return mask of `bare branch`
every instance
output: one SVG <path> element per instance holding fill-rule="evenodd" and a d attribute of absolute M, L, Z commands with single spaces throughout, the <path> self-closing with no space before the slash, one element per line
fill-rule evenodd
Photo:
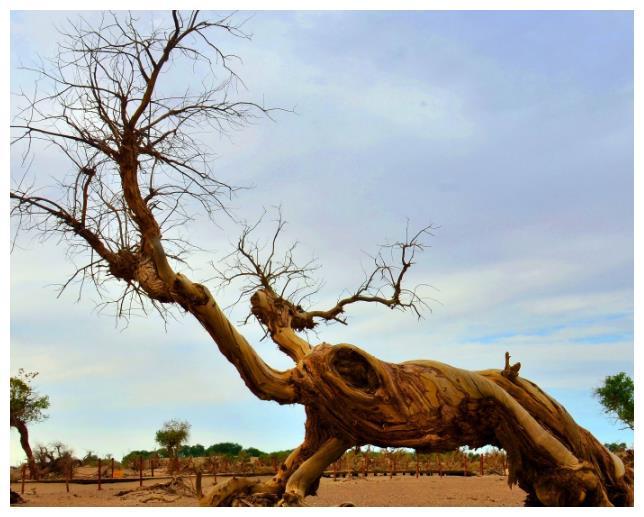
<path fill-rule="evenodd" d="M 404 240 L 382 246 L 378 254 L 371 258 L 374 266 L 354 293 L 341 299 L 329 310 L 305 310 L 301 305 L 319 290 L 320 284 L 315 281 L 313 274 L 319 267 L 314 259 L 299 266 L 295 256 L 296 242 L 280 251 L 279 241 L 282 236 L 286 224 L 278 207 L 272 237 L 262 242 L 254 237 L 266 213 L 254 224 L 245 223 L 234 250 L 221 261 L 223 268 L 213 263 L 215 277 L 221 288 L 236 282 L 240 293 L 232 305 L 239 303 L 244 298 L 250 297 L 253 314 L 280 349 L 297 361 L 309 351 L 311 346 L 294 332 L 314 329 L 319 321 L 347 323 L 342 316 L 347 306 L 357 302 L 377 303 L 393 309 L 410 310 L 420 318 L 424 309 L 430 309 L 426 299 L 420 295 L 421 285 L 410 288 L 406 287 L 406 275 L 413 264 L 416 254 L 426 248 L 423 237 L 431 235 L 432 226 L 425 227 L 411 235 L 407 227 Z"/>
<path fill-rule="evenodd" d="M 346 323 L 341 317 L 348 305 L 358 302 L 365 302 L 381 304 L 393 309 L 410 310 L 420 319 L 424 310 L 431 310 L 425 298 L 419 294 L 420 289 L 427 284 L 420 284 L 412 288 L 404 287 L 405 276 L 413 264 L 416 254 L 423 251 L 427 246 L 421 238 L 432 235 L 433 226 L 429 225 L 421 229 L 414 234 L 410 234 L 407 226 L 404 240 L 381 246 L 379 253 L 372 257 L 373 269 L 365 275 L 365 279 L 355 292 L 349 296 L 340 299 L 332 308 L 325 310 L 316 310 L 303 312 L 300 316 L 304 321 L 309 322 L 316 319 Z"/>
<path fill-rule="evenodd" d="M 82 19 L 60 32 L 63 37 L 55 57 L 22 69 L 36 75 L 38 87 L 31 95 L 19 91 L 17 98 L 19 108 L 12 125 L 12 146 L 22 148 L 26 158 L 42 145 L 53 145 L 69 159 L 71 169 L 53 189 L 46 185 L 47 195 L 34 195 L 44 187 L 26 191 L 15 184 L 11 194 L 19 229 L 34 230 L 45 236 L 57 233 L 65 238 L 77 253 L 97 253 L 103 260 L 100 266 L 74 271 L 71 280 L 106 271 L 107 277 L 95 280 L 97 290 L 109 276 L 125 281 L 124 294 L 128 300 L 117 299 L 118 312 L 149 298 L 136 291 L 143 285 L 155 304 L 173 301 L 170 290 L 173 275 L 169 261 L 180 262 L 192 247 L 183 239 L 184 227 L 200 209 L 211 217 L 220 212 L 228 213 L 226 203 L 237 188 L 215 177 L 211 168 L 213 154 L 201 137 L 208 128 L 219 134 L 240 128 L 260 116 L 270 116 L 271 109 L 232 96 L 241 82 L 231 65 L 237 57 L 226 53 L 213 43 L 213 35 L 219 30 L 243 39 L 247 36 L 229 15 L 213 20 L 200 20 L 198 11 L 188 13 L 172 12 L 169 28 L 152 27 L 146 32 L 132 13 L 105 13 L 92 23 Z M 177 56 L 192 64 L 195 71 L 189 83 L 173 88 L 159 78 L 181 63 Z"/>
<path fill-rule="evenodd" d="M 296 306 L 304 299 L 316 293 L 320 286 L 313 275 L 319 268 L 316 258 L 312 258 L 300 265 L 296 257 L 297 242 L 290 244 L 281 252 L 279 242 L 287 223 L 282 217 L 281 208 L 276 208 L 275 228 L 271 237 L 262 242 L 254 237 L 266 214 L 266 210 L 254 224 L 242 223 L 242 231 L 233 251 L 220 261 L 221 265 L 210 262 L 216 274 L 214 278 L 221 287 L 225 287 L 236 281 L 241 294 L 235 303 L 261 289 L 268 291 Z"/>
<path fill-rule="evenodd" d="M 201 207 L 209 217 L 225 207 L 224 195 L 229 197 L 234 188 L 215 178 L 209 165 L 212 156 L 197 135 L 209 128 L 222 132 L 241 127 L 255 116 L 269 113 L 263 106 L 228 98 L 237 77 L 227 62 L 231 59 L 210 41 L 215 29 L 242 35 L 229 17 L 214 21 L 198 21 L 198 10 L 187 14 L 174 11 L 171 29 L 154 28 L 142 35 L 132 14 L 104 14 L 95 27 L 84 21 L 71 25 L 51 64 L 34 68 L 49 90 L 29 96 L 20 94 L 24 105 L 13 122 L 13 146 L 22 146 L 26 157 L 41 143 L 56 147 L 70 160 L 71 171 L 53 186 L 24 189 L 23 178 L 11 190 L 12 211 L 20 229 L 38 232 L 45 238 L 58 233 L 66 242 L 68 251 L 90 257 L 60 288 L 79 282 L 79 293 L 88 278 L 102 297 L 106 295 L 102 285 L 109 278 L 121 280 L 124 289 L 113 301 L 117 315 L 127 317 L 139 307 L 145 312 L 147 302 L 165 318 L 168 306 L 180 306 L 198 319 L 256 396 L 291 404 L 295 396 L 288 372 L 278 372 L 269 367 L 230 323 L 205 287 L 192 281 L 172 268 L 189 249 L 181 234 L 182 223 L 190 222 L 192 206 Z M 191 75 L 189 84 L 198 84 L 196 93 L 189 86 L 176 91 L 159 78 L 182 61 L 192 62 L 193 70 L 204 70 L 201 82 Z"/>

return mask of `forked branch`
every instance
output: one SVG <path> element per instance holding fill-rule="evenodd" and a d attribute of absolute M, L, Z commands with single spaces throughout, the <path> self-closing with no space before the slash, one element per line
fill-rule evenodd
<path fill-rule="evenodd" d="M 263 218 L 251 225 L 245 224 L 233 251 L 223 259 L 224 268 L 212 263 L 220 286 L 226 286 L 238 281 L 240 293 L 235 303 L 246 297 L 251 297 L 251 314 L 256 317 L 279 348 L 297 362 L 309 353 L 311 347 L 307 341 L 298 336 L 296 332 L 315 328 L 319 321 L 347 323 L 342 316 L 347 306 L 359 302 L 377 303 L 393 309 L 410 310 L 420 317 L 423 309 L 429 309 L 427 302 L 419 293 L 420 285 L 413 288 L 406 287 L 406 276 L 417 254 L 427 248 L 422 238 L 431 235 L 432 226 L 425 227 L 411 235 L 407 229 L 404 240 L 382 246 L 378 254 L 372 258 L 374 266 L 354 293 L 338 301 L 332 308 L 325 310 L 307 310 L 302 307 L 311 296 L 318 292 L 320 285 L 316 283 L 313 274 L 318 268 L 315 259 L 299 265 L 295 257 L 297 242 L 287 246 L 283 252 L 279 251 L 280 241 L 286 224 L 279 209 L 273 234 L 262 242 L 254 236 Z"/>
<path fill-rule="evenodd" d="M 221 30 L 242 37 L 241 29 L 228 16 L 215 21 L 199 21 L 198 10 L 187 14 L 174 11 L 169 28 L 153 27 L 142 35 L 132 14 L 104 14 L 94 28 L 84 21 L 71 26 L 50 65 L 32 69 L 46 85 L 49 91 L 19 96 L 23 105 L 12 124 L 14 146 L 21 147 L 25 158 L 36 151 L 36 144 L 51 144 L 70 159 L 70 170 L 53 185 L 23 188 L 24 177 L 13 186 L 10 197 L 19 229 L 35 231 L 46 237 L 58 232 L 72 249 L 89 258 L 88 265 L 77 268 L 63 288 L 73 280 L 90 278 L 99 289 L 104 277 L 125 282 L 123 293 L 117 300 L 120 314 L 135 302 L 151 301 L 155 307 L 176 305 L 193 314 L 210 334 L 226 358 L 235 365 L 246 384 L 259 397 L 289 404 L 295 400 L 289 373 L 272 370 L 229 322 L 208 290 L 174 270 L 174 265 L 188 249 L 179 229 L 192 217 L 188 210 L 191 200 L 210 216 L 225 205 L 222 198 L 234 189 L 212 175 L 208 148 L 197 136 L 209 127 L 217 131 L 240 127 L 254 116 L 269 114 L 265 107 L 251 102 L 233 101 L 230 97 L 237 78 L 230 66 L 231 58 L 212 43 L 212 31 Z M 202 77 L 193 79 L 177 93 L 162 81 L 163 74 L 180 61 L 173 57 L 184 57 Z M 190 84 L 200 84 L 194 92 Z"/>
<path fill-rule="evenodd" d="M 300 317 L 305 321 L 312 321 L 317 318 L 328 321 L 338 321 L 346 325 L 346 320 L 341 317 L 348 305 L 358 302 L 378 303 L 391 309 L 410 310 L 420 319 L 424 310 L 431 310 L 426 300 L 419 294 L 419 290 L 427 285 L 421 284 L 411 288 L 407 288 L 404 283 L 406 275 L 413 264 L 416 254 L 423 251 L 427 246 L 422 238 L 432 235 L 433 226 L 428 225 L 411 236 L 407 227 L 404 240 L 382 246 L 378 254 L 372 258 L 373 262 L 373 269 L 366 276 L 364 281 L 353 294 L 341 299 L 331 309 L 306 311 Z"/>

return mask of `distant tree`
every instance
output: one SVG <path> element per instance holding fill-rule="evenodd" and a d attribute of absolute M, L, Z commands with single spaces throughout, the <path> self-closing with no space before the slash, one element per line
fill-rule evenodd
<path fill-rule="evenodd" d="M 205 451 L 205 447 L 201 444 L 196 444 L 192 446 L 190 446 L 190 456 L 195 457 L 203 457 L 206 455 Z"/>
<path fill-rule="evenodd" d="M 92 450 L 88 450 L 86 454 L 81 460 L 83 466 L 96 466 L 99 458 Z"/>
<path fill-rule="evenodd" d="M 623 442 L 617 443 L 619 442 L 615 442 L 611 443 L 605 443 L 604 445 L 613 453 L 626 450 L 627 448 L 627 444 Z"/>
<path fill-rule="evenodd" d="M 59 441 L 55 441 L 48 446 L 42 445 L 36 445 L 35 459 L 38 475 L 42 477 L 50 475 L 59 476 L 65 475 L 73 466 L 82 463 L 73 456 L 73 451 L 65 444 Z"/>
<path fill-rule="evenodd" d="M 264 456 L 267 454 L 266 453 L 258 449 L 253 447 L 250 447 L 243 450 L 248 456 L 253 457 L 259 457 Z"/>
<path fill-rule="evenodd" d="M 178 455 L 181 457 L 202 457 L 206 455 L 206 450 L 204 446 L 200 444 L 193 445 L 184 445 L 179 448 Z"/>
<path fill-rule="evenodd" d="M 165 449 L 168 455 L 172 460 L 176 460 L 178 456 L 178 452 L 181 445 L 186 442 L 189 436 L 190 425 L 187 421 L 172 420 L 165 422 L 162 428 L 156 432 L 155 441 Z"/>
<path fill-rule="evenodd" d="M 620 372 L 618 374 L 606 377 L 602 386 L 594 390 L 594 394 L 598 397 L 606 413 L 612 414 L 629 428 L 634 430 L 634 382 L 626 373 Z"/>
<path fill-rule="evenodd" d="M 149 459 L 155 455 L 155 451 L 139 450 L 134 450 L 125 455 L 120 462 L 123 466 L 128 467 L 134 466 L 138 460 L 139 457 L 143 457 L 143 459 Z"/>
<path fill-rule="evenodd" d="M 50 407 L 49 397 L 45 395 L 40 395 L 31 385 L 32 380 L 38 375 L 38 372 L 26 372 L 21 368 L 16 377 L 10 377 L 10 427 L 15 427 L 19 433 L 21 446 L 26 455 L 29 466 L 31 479 L 38 478 L 39 474 L 35 459 L 29 441 L 28 424 L 39 422 L 47 418 L 43 411 Z"/>
<path fill-rule="evenodd" d="M 287 450 L 274 451 L 268 454 L 271 458 L 282 459 L 286 459 L 293 451 L 293 449 L 285 449 Z"/>
<path fill-rule="evenodd" d="M 239 455 L 243 448 L 240 444 L 228 442 L 222 442 L 211 445 L 205 452 L 209 455 L 220 455 L 231 456 L 231 457 Z"/>

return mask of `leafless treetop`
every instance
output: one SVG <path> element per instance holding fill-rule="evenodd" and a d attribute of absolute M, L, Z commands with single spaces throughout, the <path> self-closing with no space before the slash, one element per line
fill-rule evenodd
<path fill-rule="evenodd" d="M 213 21 L 200 20 L 199 12 L 181 13 L 173 10 L 165 25 L 155 22 L 143 33 L 142 24 L 130 13 L 106 13 L 93 25 L 82 19 L 64 31 L 55 59 L 28 69 L 37 74 L 46 91 L 19 94 L 22 108 L 13 122 L 13 145 L 22 147 L 27 161 L 34 145 L 44 143 L 60 150 L 69 160 L 69 173 L 52 188 L 42 188 L 41 181 L 48 171 L 39 169 L 35 182 L 25 177 L 14 182 L 11 193 L 12 209 L 19 230 L 34 230 L 44 236 L 59 235 L 73 254 L 90 258 L 63 284 L 63 289 L 75 281 L 92 283 L 101 291 L 104 281 L 113 278 L 123 281 L 126 287 L 117 300 L 120 315 L 126 315 L 149 300 L 163 315 L 166 305 L 177 304 L 186 309 L 193 303 L 176 290 L 177 274 L 172 267 L 183 260 L 191 245 L 181 238 L 181 227 L 193 217 L 191 210 L 198 206 L 209 216 L 224 210 L 234 187 L 217 179 L 211 169 L 212 153 L 199 134 L 223 133 L 243 126 L 257 117 L 270 115 L 271 110 L 257 103 L 238 100 L 239 79 L 232 66 L 236 56 L 227 54 L 214 42 L 220 34 L 248 37 L 229 15 Z M 416 289 L 407 287 L 406 276 L 432 227 L 406 234 L 403 240 L 381 247 L 360 285 L 327 309 L 303 308 L 320 286 L 315 279 L 316 261 L 300 263 L 295 259 L 295 243 L 280 254 L 277 244 L 285 225 L 280 212 L 272 238 L 262 247 L 255 238 L 256 225 L 244 225 L 235 249 L 217 269 L 217 277 L 222 285 L 241 280 L 240 298 L 251 296 L 252 312 L 272 335 L 286 325 L 293 330 L 313 329 L 321 321 L 345 323 L 345 307 L 358 302 L 369 302 L 412 312 L 419 317 L 427 305 Z M 179 87 L 166 80 L 165 72 L 185 65 L 195 73 Z M 282 316 L 276 319 L 276 306 L 281 307 Z"/>
<path fill-rule="evenodd" d="M 90 280 L 100 287 L 107 271 L 129 283 L 119 302 L 126 313 L 132 302 L 144 300 L 134 273 L 118 270 L 134 268 L 143 258 L 140 251 L 145 244 L 144 227 L 157 225 L 169 259 L 181 260 L 189 245 L 180 238 L 180 227 L 193 217 L 192 210 L 199 206 L 210 216 L 226 207 L 226 203 L 235 187 L 221 181 L 213 174 L 211 148 L 199 135 L 238 129 L 254 118 L 271 114 L 269 108 L 237 98 L 240 81 L 232 67 L 237 56 L 227 54 L 213 42 L 223 33 L 243 38 L 248 37 L 229 15 L 213 21 L 201 21 L 198 10 L 187 14 L 173 11 L 168 24 L 150 27 L 145 34 L 134 15 L 105 13 L 94 26 L 84 20 L 70 24 L 62 33 L 56 57 L 35 67 L 24 67 L 38 75 L 37 85 L 45 85 L 44 91 L 19 92 L 17 102 L 22 107 L 12 123 L 13 145 L 20 145 L 27 161 L 36 141 L 58 148 L 69 160 L 69 173 L 53 188 L 44 188 L 40 180 L 52 174 L 40 169 L 35 181 L 28 176 L 15 180 L 12 187 L 13 215 L 18 218 L 17 229 L 37 230 L 45 237 L 57 234 L 67 241 L 72 251 L 90 250 L 91 260 L 77 270 L 70 280 Z M 187 63 L 194 72 L 183 85 L 169 84 L 164 74 Z M 128 189 L 144 203 L 145 210 L 134 210 L 127 198 Z M 124 164 L 129 161 L 136 169 L 135 181 L 126 181 Z M 166 301 L 163 296 L 151 296 L 153 303 Z"/>

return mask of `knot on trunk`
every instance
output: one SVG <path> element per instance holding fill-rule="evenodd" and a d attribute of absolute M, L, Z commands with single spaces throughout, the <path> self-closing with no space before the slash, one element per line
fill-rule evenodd
<path fill-rule="evenodd" d="M 143 290 L 153 299 L 163 303 L 169 303 L 174 301 L 169 288 L 166 284 L 160 277 L 151 259 L 145 256 L 139 250 L 121 249 L 111 257 L 109 269 L 111 274 L 115 277 L 129 282 L 136 281 Z"/>
<path fill-rule="evenodd" d="M 173 292 L 180 297 L 179 302 L 183 305 L 201 306 L 206 304 L 212 299 L 210 294 L 204 286 L 200 284 L 191 282 L 189 279 L 180 273 L 177 273 L 173 286 Z"/>
<path fill-rule="evenodd" d="M 174 301 L 169 288 L 164 281 L 160 278 L 156 268 L 151 259 L 145 258 L 137 264 L 135 272 L 135 277 L 139 284 L 146 292 L 150 297 L 158 301 L 169 303 Z"/>
<path fill-rule="evenodd" d="M 344 380 L 347 385 L 369 393 L 374 393 L 380 385 L 377 373 L 373 367 L 366 359 L 363 355 L 352 349 L 339 347 L 335 352 L 330 362 L 331 368 Z"/>
<path fill-rule="evenodd" d="M 251 304 L 251 312 L 261 323 L 267 327 L 272 335 L 281 329 L 288 328 L 297 331 L 301 331 L 307 329 L 313 329 L 315 325 L 312 318 L 303 316 L 305 313 L 302 308 L 285 299 L 266 289 L 262 289 L 253 294 L 250 300 Z"/>

